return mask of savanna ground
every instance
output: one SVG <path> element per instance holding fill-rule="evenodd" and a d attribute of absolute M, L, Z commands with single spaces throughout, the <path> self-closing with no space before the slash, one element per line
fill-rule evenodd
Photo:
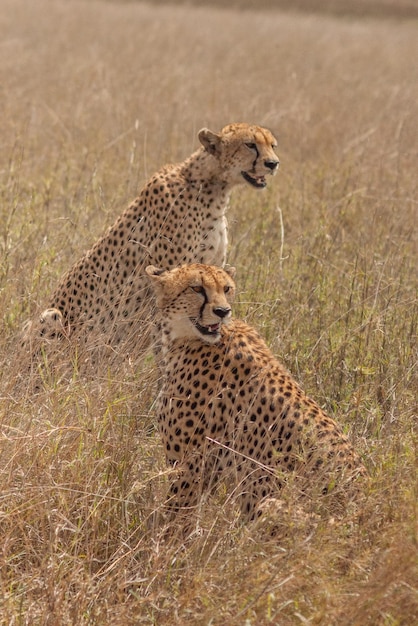
<path fill-rule="evenodd" d="M 381 0 L 382 16 L 311 14 L 135 3 L 1 0 L 0 7 L 0 82 L 1 132 L 0 157 L 1 231 L 0 235 L 1 393 L 0 624 L 34 625 L 134 624 L 408 626 L 418 623 L 417 476 L 417 321 L 418 21 L 393 17 L 397 9 L 414 3 Z M 342 519 L 333 516 L 326 503 L 311 503 L 317 517 L 303 516 L 293 504 L 291 488 L 282 493 L 282 513 L 256 524 L 242 525 L 233 504 L 222 491 L 202 505 L 200 518 L 189 537 L 167 536 L 149 520 L 161 508 L 168 476 L 156 429 L 155 398 L 159 384 L 151 355 L 137 368 L 102 373 L 92 380 L 74 374 L 64 385 L 45 371 L 43 386 L 35 392 L 14 391 L 19 367 L 16 338 L 25 320 L 39 312 L 63 272 L 81 255 L 136 195 L 137 188 L 163 163 L 183 159 L 197 146 L 196 133 L 204 125 L 216 130 L 230 121 L 250 121 L 270 127 L 278 134 L 281 171 L 264 193 L 243 187 L 233 193 L 230 211 L 230 261 L 238 267 L 239 299 L 234 311 L 258 327 L 271 346 L 312 396 L 341 422 L 362 455 L 371 475 L 359 506 L 350 508 Z M 361 3 L 339 3 L 349 9 Z"/>

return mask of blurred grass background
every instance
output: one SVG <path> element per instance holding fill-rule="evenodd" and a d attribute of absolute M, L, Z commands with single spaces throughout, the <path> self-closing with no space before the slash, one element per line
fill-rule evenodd
<path fill-rule="evenodd" d="M 192 6 L 201 6 L 208 5 L 222 8 L 226 7 L 241 10 L 258 10 L 262 9 L 275 10 L 279 9 L 283 11 L 327 14 L 339 16 L 350 16 L 363 17 L 368 16 L 406 18 L 416 18 L 418 14 L 418 6 L 416 0 L 297 0 L 290 2 L 286 0 L 230 0 L 226 2 L 222 0 L 179 0 L 153 0 L 153 4 L 170 4 Z M 136 0 L 118 0 L 123 2 Z"/>
<path fill-rule="evenodd" d="M 311 624 L 409 626 L 418 621 L 417 573 L 417 287 L 418 51 L 416 3 L 379 0 L 310 2 L 310 11 L 282 11 L 280 2 L 259 3 L 238 1 L 225 8 L 193 3 L 3 0 L 0 6 L 0 212 L 1 414 L 1 491 L 0 624 Z M 24 321 L 41 309 L 63 272 L 75 262 L 134 197 L 147 178 L 165 162 L 182 160 L 197 147 L 197 131 L 205 125 L 215 130 L 234 120 L 267 125 L 278 136 L 281 170 L 264 193 L 243 186 L 233 193 L 230 211 L 230 262 L 236 265 L 239 296 L 235 311 L 260 329 L 269 344 L 305 387 L 350 432 L 372 475 L 361 513 L 339 522 L 325 516 L 311 529 L 308 520 L 298 519 L 289 492 L 278 537 L 271 539 L 264 524 L 242 527 L 224 493 L 203 505 L 200 525 L 185 544 L 164 539 L 148 520 L 163 500 L 168 479 L 155 426 L 154 400 L 158 384 L 151 356 L 133 372 L 110 372 L 106 378 L 87 382 L 76 375 L 68 385 L 59 385 L 51 374 L 40 391 L 22 397 L 11 392 L 20 365 L 16 358 L 16 337 Z M 306 9 L 301 0 L 291 6 Z"/>

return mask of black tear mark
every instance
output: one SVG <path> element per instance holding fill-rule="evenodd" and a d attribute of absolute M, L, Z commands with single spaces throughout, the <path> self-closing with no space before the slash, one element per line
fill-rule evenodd
<path fill-rule="evenodd" d="M 204 288 L 202 294 L 204 297 L 204 301 L 200 309 L 199 315 L 200 319 L 203 319 L 203 315 L 204 309 L 206 305 L 208 302 L 207 294 L 205 289 Z"/>
<path fill-rule="evenodd" d="M 260 155 L 259 156 L 259 152 L 256 142 L 254 145 L 255 147 L 256 157 L 253 163 L 253 171 L 257 170 L 256 169 L 256 167 L 257 161 Z"/>

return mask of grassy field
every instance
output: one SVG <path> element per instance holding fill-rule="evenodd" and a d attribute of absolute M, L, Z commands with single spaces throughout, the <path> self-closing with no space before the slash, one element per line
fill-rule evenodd
<path fill-rule="evenodd" d="M 375 16 L 375 17 L 418 18 L 418 5 L 416 0 L 294 0 L 290 2 L 286 0 L 230 0 L 226 2 L 222 0 L 152 0 L 152 4 L 166 5 L 170 4 L 174 5 L 185 4 L 193 6 L 204 6 L 209 4 L 213 6 L 236 8 L 243 10 L 255 10 L 260 9 L 275 10 L 280 9 L 286 11 L 316 13 L 349 17 L 354 16 L 358 17 Z M 138 0 L 111 0 L 123 2 L 134 2 Z"/>
<path fill-rule="evenodd" d="M 2 0 L 0 7 L 0 209 L 1 419 L 0 520 L 0 625 L 237 625 L 411 626 L 418 623 L 417 475 L 418 167 L 418 21 L 258 11 L 134 3 Z M 311 503 L 316 516 L 302 515 L 289 488 L 282 492 L 282 513 L 244 526 L 225 492 L 203 503 L 199 521 L 189 537 L 167 536 L 150 520 L 161 508 L 169 478 L 156 429 L 155 398 L 159 384 L 151 355 L 138 367 L 87 380 L 74 373 L 70 382 L 60 385 L 51 373 L 36 393 L 14 391 L 19 369 L 17 337 L 24 322 L 42 308 L 62 273 L 81 255 L 136 195 L 139 186 L 164 162 L 182 160 L 197 147 L 196 132 L 205 125 L 215 130 L 234 120 L 268 125 L 278 136 L 281 171 L 264 193 L 243 186 L 233 193 L 230 211 L 230 262 L 236 265 L 239 294 L 235 312 L 260 329 L 272 348 L 313 397 L 339 420 L 354 442 L 372 476 L 359 505 L 340 519 L 329 514 L 326 503 Z"/>

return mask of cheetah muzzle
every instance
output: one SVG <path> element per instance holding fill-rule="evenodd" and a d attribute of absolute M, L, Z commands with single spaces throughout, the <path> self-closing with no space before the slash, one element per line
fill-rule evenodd
<path fill-rule="evenodd" d="M 264 188 L 267 186 L 267 182 L 265 176 L 261 176 L 255 177 L 251 176 L 248 172 L 242 171 L 241 173 L 243 177 L 248 183 L 254 187 L 259 189 Z"/>
<path fill-rule="evenodd" d="M 279 158 L 267 158 L 263 160 L 260 157 L 260 152 L 256 143 L 250 142 L 245 144 L 250 152 L 254 153 L 255 157 L 251 170 L 242 170 L 241 174 L 245 181 L 254 187 L 260 189 L 265 188 L 267 184 L 266 177 L 264 173 L 261 174 L 256 172 L 261 167 L 271 175 L 275 174 L 279 166 Z"/>
<path fill-rule="evenodd" d="M 216 340 L 220 339 L 221 322 L 213 324 L 206 326 L 201 325 L 197 320 L 192 321 L 199 332 L 206 337 L 210 337 Z"/>

